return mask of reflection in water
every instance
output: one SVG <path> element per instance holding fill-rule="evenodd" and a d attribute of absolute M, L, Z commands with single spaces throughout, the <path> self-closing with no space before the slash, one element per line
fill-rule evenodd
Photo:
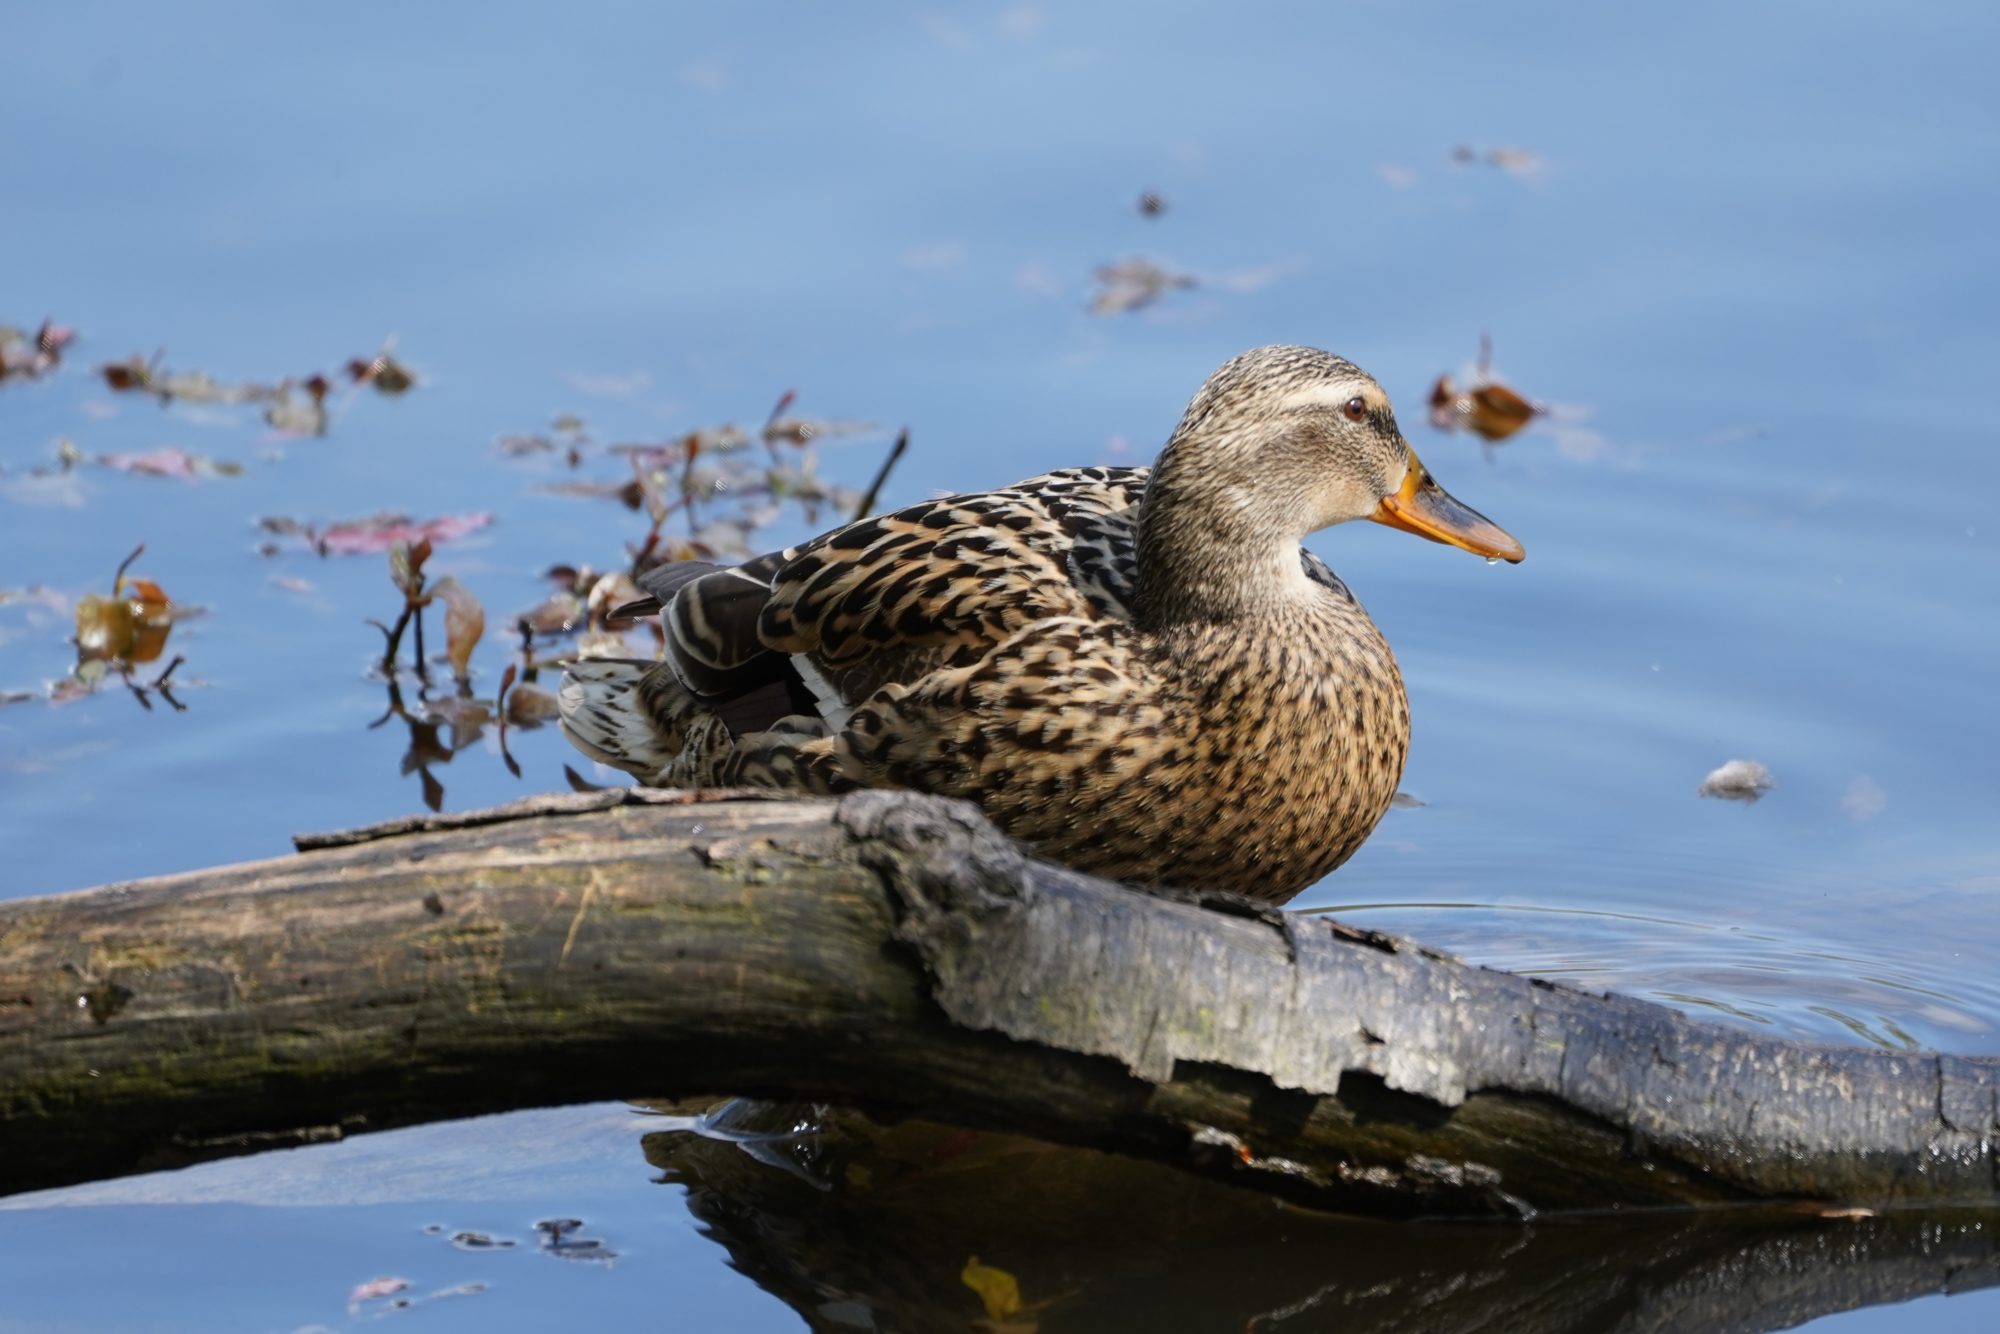
<path fill-rule="evenodd" d="M 2000 1282 L 2000 1240 L 1991 1218 L 1926 1213 L 1835 1220 L 1778 1209 L 1545 1218 L 1529 1228 L 1465 1223 L 1388 1224 L 1312 1213 L 1154 1165 L 1030 1140 L 913 1122 L 884 1129 L 851 1112 L 735 1102 L 645 1138 L 646 1158 L 688 1193 L 688 1205 L 740 1270 L 793 1307 L 813 1329 L 1084 1331 L 1108 1330 L 1577 1331 L 1687 1329 L 1756 1331 L 1788 1327 L 1823 1314 Z M 1020 1313 L 991 1321 L 965 1276 L 973 1257 L 1019 1284 Z"/>

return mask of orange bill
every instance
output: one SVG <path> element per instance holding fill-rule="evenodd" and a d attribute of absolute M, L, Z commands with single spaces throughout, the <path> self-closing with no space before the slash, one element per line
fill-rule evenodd
<path fill-rule="evenodd" d="M 1446 493 L 1412 455 L 1410 466 L 1400 490 L 1384 499 L 1371 517 L 1377 522 L 1484 556 L 1518 563 L 1526 555 L 1523 546 L 1503 529 Z"/>

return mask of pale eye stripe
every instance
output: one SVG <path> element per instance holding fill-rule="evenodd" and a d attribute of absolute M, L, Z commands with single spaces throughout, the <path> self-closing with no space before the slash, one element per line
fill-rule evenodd
<path fill-rule="evenodd" d="M 1366 401 L 1371 412 L 1379 410 L 1382 405 L 1377 398 L 1353 386 L 1342 387 L 1330 384 L 1314 384 L 1292 391 L 1283 400 L 1282 411 L 1302 411 L 1314 408 L 1340 409 L 1349 401 L 1358 396 Z"/>

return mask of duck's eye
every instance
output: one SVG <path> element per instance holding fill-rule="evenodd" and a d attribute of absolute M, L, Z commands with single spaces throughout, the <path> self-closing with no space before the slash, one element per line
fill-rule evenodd
<path fill-rule="evenodd" d="M 1366 421 L 1368 417 L 1368 405 L 1363 397 L 1357 396 L 1347 401 L 1342 407 L 1343 415 L 1349 420 L 1356 423 L 1361 423 Z"/>

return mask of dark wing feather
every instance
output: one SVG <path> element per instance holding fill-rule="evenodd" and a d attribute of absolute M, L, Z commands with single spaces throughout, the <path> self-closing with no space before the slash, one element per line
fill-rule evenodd
<path fill-rule="evenodd" d="M 758 615 L 770 594 L 770 577 L 792 554 L 779 550 L 730 568 L 699 561 L 674 562 L 643 573 L 636 582 L 662 603 L 667 658 L 682 683 L 697 696 L 713 699 L 727 698 L 780 678 L 779 660 L 762 664 L 770 649 L 757 636 Z"/>

